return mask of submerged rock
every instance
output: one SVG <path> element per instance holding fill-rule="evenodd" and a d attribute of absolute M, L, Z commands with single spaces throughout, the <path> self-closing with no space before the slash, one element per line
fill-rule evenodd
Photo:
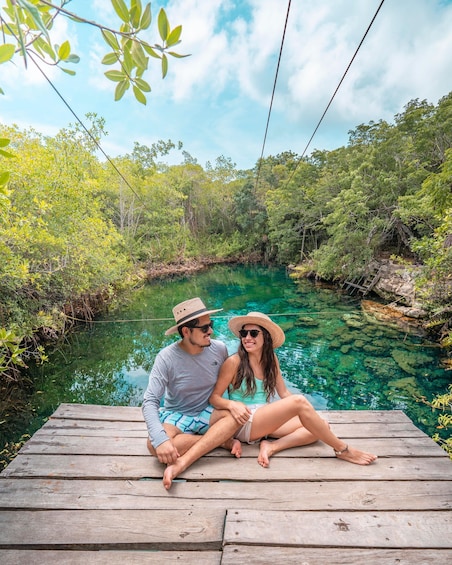
<path fill-rule="evenodd" d="M 393 305 L 386 305 L 370 300 L 361 300 L 361 306 L 364 314 L 369 322 L 381 322 L 393 328 L 412 334 L 420 336 L 425 336 L 426 334 L 419 319 L 408 317 L 400 310 L 400 307 Z"/>
<path fill-rule="evenodd" d="M 357 329 L 363 329 L 365 326 L 363 319 L 359 316 L 355 314 L 345 314 L 341 317 L 348 327 L 349 327 Z"/>
<path fill-rule="evenodd" d="M 410 358 L 409 354 L 405 351 L 395 349 L 390 352 L 393 358 L 399 367 L 405 372 L 412 375 L 416 375 L 416 369 L 413 365 L 415 362 L 415 360 Z"/>

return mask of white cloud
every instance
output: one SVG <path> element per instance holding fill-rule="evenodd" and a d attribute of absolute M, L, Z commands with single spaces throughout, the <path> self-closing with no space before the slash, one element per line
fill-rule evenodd
<path fill-rule="evenodd" d="M 148 80 L 152 87 L 146 108 L 138 104 L 128 92 L 120 103 L 112 103 L 114 85 L 102 75 L 108 69 L 99 62 L 108 49 L 96 30 L 62 20 L 61 36 L 69 35 L 75 50 L 82 58 L 75 78 L 70 78 L 59 71 L 51 75 L 78 111 L 93 111 L 106 118 L 110 148 L 131 146 L 134 139 L 181 139 L 198 162 L 213 161 L 220 154 L 230 157 L 241 167 L 252 167 L 259 157 L 272 92 L 288 4 L 280 0 L 164 0 L 152 3 L 153 20 L 147 38 L 150 43 L 158 42 L 157 17 L 160 6 L 164 6 L 172 26 L 183 24 L 182 43 L 173 50 L 191 56 L 184 59 L 169 58 L 169 73 L 162 82 L 159 61 L 150 59 Z M 441 0 L 386 0 L 337 94 L 313 142 L 313 147 L 331 149 L 346 142 L 348 130 L 371 120 L 391 119 L 413 98 L 425 99 L 434 104 L 451 90 L 452 2 Z M 268 134 L 266 155 L 290 149 L 300 154 L 325 109 L 380 3 L 376 0 L 299 0 L 291 5 Z M 41 79 L 21 70 L 0 80 L 10 107 L 29 104 L 22 113 L 30 115 L 30 101 L 39 96 L 29 86 Z M 85 17 L 116 27 L 119 23 L 109 0 L 70 3 L 71 8 L 84 11 Z M 49 121 L 58 119 L 51 110 L 48 114 Z M 39 108 L 46 102 L 40 97 Z M 43 121 L 41 108 L 38 118 Z"/>

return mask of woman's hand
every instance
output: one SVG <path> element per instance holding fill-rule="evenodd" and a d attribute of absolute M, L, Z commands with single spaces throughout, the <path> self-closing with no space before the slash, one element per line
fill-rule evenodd
<path fill-rule="evenodd" d="M 251 412 L 247 406 L 241 402 L 235 401 L 230 401 L 228 408 L 231 414 L 234 418 L 240 425 L 244 425 L 248 420 L 250 416 Z"/>

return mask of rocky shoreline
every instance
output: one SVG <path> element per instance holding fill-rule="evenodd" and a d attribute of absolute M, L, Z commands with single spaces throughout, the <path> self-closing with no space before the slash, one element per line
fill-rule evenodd
<path fill-rule="evenodd" d="M 422 302 L 416 292 L 415 280 L 420 268 L 413 264 L 398 264 L 389 259 L 383 259 L 378 261 L 374 261 L 371 267 L 377 273 L 376 280 L 369 293 L 362 292 L 361 307 L 366 317 L 371 321 L 388 325 L 404 332 L 429 338 L 441 348 L 441 328 L 431 329 L 435 325 L 431 314 Z M 314 272 L 308 271 L 304 265 L 298 266 L 289 266 L 292 278 L 317 278 Z M 446 369 L 452 369 L 452 360 L 444 347 L 444 355 L 443 364 Z M 339 291 L 341 288 L 338 284 L 336 287 Z"/>

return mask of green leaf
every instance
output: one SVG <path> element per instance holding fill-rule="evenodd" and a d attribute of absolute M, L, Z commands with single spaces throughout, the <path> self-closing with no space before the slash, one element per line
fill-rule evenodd
<path fill-rule="evenodd" d="M 114 9 L 121 20 L 128 24 L 129 21 L 129 12 L 125 3 L 123 0 L 111 0 L 111 4 L 112 4 Z"/>
<path fill-rule="evenodd" d="M 77 63 L 80 61 L 80 57 L 77 55 L 73 53 L 68 56 L 65 61 L 68 62 L 76 64 Z"/>
<path fill-rule="evenodd" d="M 5 147 L 9 145 L 10 143 L 10 139 L 6 138 L 0 138 L 0 147 Z"/>
<path fill-rule="evenodd" d="M 115 101 L 117 101 L 121 99 L 128 88 L 129 88 L 130 84 L 129 80 L 124 80 L 120 82 L 119 82 L 115 90 Z"/>
<path fill-rule="evenodd" d="M 162 57 L 162 78 L 165 78 L 168 70 L 168 62 L 167 58 L 165 54 L 163 54 Z"/>
<path fill-rule="evenodd" d="M 55 52 L 53 48 L 44 38 L 40 37 L 39 39 L 38 37 L 34 43 L 35 47 L 42 52 L 50 56 L 50 58 L 54 61 L 56 61 L 56 56 Z"/>
<path fill-rule="evenodd" d="M 178 54 L 174 52 L 170 51 L 168 51 L 167 54 L 172 56 L 176 58 L 184 58 L 192 55 L 189 54 L 185 55 Z"/>
<path fill-rule="evenodd" d="M 63 44 L 59 47 L 58 52 L 58 58 L 61 60 L 65 60 L 69 57 L 71 49 L 70 44 L 68 40 L 67 40 L 63 42 Z"/>
<path fill-rule="evenodd" d="M 10 177 L 10 173 L 6 171 L 1 173 L 0 174 L 0 186 L 5 186 L 8 182 Z"/>
<path fill-rule="evenodd" d="M 76 75 L 76 72 L 74 70 L 61 67 L 60 67 L 63 72 L 72 76 Z"/>
<path fill-rule="evenodd" d="M 18 5 L 22 7 L 31 17 L 33 21 L 36 26 L 47 38 L 50 42 L 50 38 L 48 34 L 48 30 L 43 21 L 41 17 L 41 14 L 38 8 L 33 4 L 27 0 L 17 0 Z"/>
<path fill-rule="evenodd" d="M 151 87 L 146 81 L 141 78 L 136 78 L 135 81 L 135 83 L 141 91 L 148 92 L 152 91 L 151 90 Z"/>
<path fill-rule="evenodd" d="M 109 65 L 117 63 L 119 60 L 119 56 L 116 52 L 112 52 L 105 55 L 101 62 L 103 63 L 101 64 Z"/>
<path fill-rule="evenodd" d="M 0 64 L 1 64 L 10 60 L 13 56 L 15 52 L 15 46 L 12 44 L 4 44 L 0 46 Z"/>
<path fill-rule="evenodd" d="M 168 20 L 166 14 L 165 9 L 161 8 L 158 15 L 158 27 L 160 36 L 163 41 L 167 41 L 166 40 L 170 32 L 170 28 Z"/>
<path fill-rule="evenodd" d="M 24 38 L 22 30 L 22 27 L 17 8 L 17 4 L 14 4 L 15 18 L 16 24 L 16 28 L 18 32 L 19 37 L 17 39 L 18 42 L 20 47 L 20 50 L 24 59 L 24 65 L 27 70 L 27 52 Z"/>
<path fill-rule="evenodd" d="M 167 39 L 167 46 L 170 47 L 175 45 L 179 43 L 182 30 L 182 26 L 180 25 L 178 26 L 172 30 Z"/>
<path fill-rule="evenodd" d="M 139 26 L 142 12 L 142 8 L 141 1 L 139 0 L 132 0 L 131 5 L 130 16 L 130 20 L 134 28 L 138 28 Z"/>
<path fill-rule="evenodd" d="M 0 149 L 0 155 L 1 155 L 8 158 L 13 158 L 14 156 L 14 155 L 10 153 Z"/>
<path fill-rule="evenodd" d="M 148 65 L 148 59 L 145 54 L 143 48 L 138 42 L 134 42 L 132 48 L 132 52 L 131 52 L 133 60 L 134 61 L 136 66 L 142 69 L 146 69 Z"/>
<path fill-rule="evenodd" d="M 106 77 L 110 80 L 114 82 L 120 82 L 125 80 L 126 78 L 126 74 L 122 71 L 116 70 L 112 70 L 104 73 Z"/>
<path fill-rule="evenodd" d="M 145 96 L 141 90 L 136 86 L 134 84 L 133 88 L 133 92 L 137 101 L 145 105 L 147 104 L 147 101 Z"/>
<path fill-rule="evenodd" d="M 134 66 L 134 62 L 130 51 L 130 47 L 124 49 L 124 56 L 122 64 L 122 67 L 125 72 L 129 77 L 131 73 Z"/>
<path fill-rule="evenodd" d="M 5 94 L 2 88 L 0 86 L 0 94 L 3 95 Z"/>
<path fill-rule="evenodd" d="M 143 42 L 142 41 L 142 45 L 145 51 L 152 57 L 160 59 L 161 57 L 160 55 L 156 53 L 152 47 L 147 44 Z"/>
<path fill-rule="evenodd" d="M 143 30 L 144 29 L 148 29 L 152 21 L 151 6 L 149 2 L 146 6 L 142 16 L 141 19 L 139 27 Z"/>
<path fill-rule="evenodd" d="M 116 37 L 112 32 L 102 29 L 102 34 L 106 43 L 116 51 L 120 50 L 120 47 Z"/>

